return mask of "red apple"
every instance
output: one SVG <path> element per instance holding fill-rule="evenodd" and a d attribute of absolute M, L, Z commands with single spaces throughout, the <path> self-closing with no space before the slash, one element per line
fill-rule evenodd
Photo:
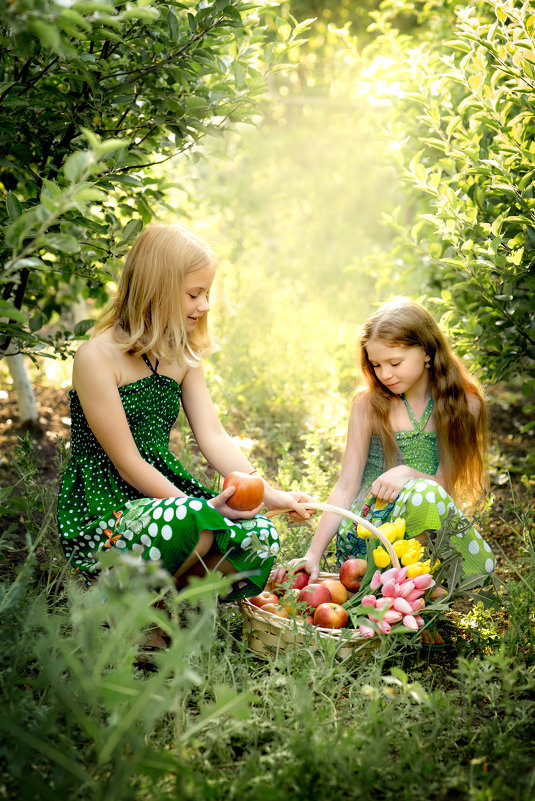
<path fill-rule="evenodd" d="M 295 572 L 291 586 L 292 589 L 296 589 L 300 590 L 307 586 L 309 582 L 309 575 L 303 570 Z"/>
<path fill-rule="evenodd" d="M 264 496 L 264 484 L 260 476 L 237 471 L 233 471 L 226 476 L 223 483 L 223 491 L 230 486 L 235 487 L 235 492 L 227 501 L 227 505 L 233 509 L 240 511 L 249 511 L 255 508 L 261 504 Z"/>
<path fill-rule="evenodd" d="M 306 611 L 310 613 L 322 603 L 331 602 L 332 598 L 330 591 L 323 583 L 310 583 L 299 592 L 298 601 L 306 603 Z"/>
<path fill-rule="evenodd" d="M 293 581 L 290 585 L 290 589 L 295 589 L 300 590 L 308 584 L 309 580 L 308 574 L 305 571 L 301 570 L 292 575 L 287 575 L 282 583 L 278 583 L 272 588 L 274 593 L 281 597 L 285 592 L 284 583 L 286 583 L 288 579 Z"/>
<path fill-rule="evenodd" d="M 265 590 L 256 596 L 248 598 L 249 602 L 256 606 L 260 608 L 264 606 L 267 603 L 278 603 L 279 601 L 278 597 L 273 593 L 267 590 Z"/>
<path fill-rule="evenodd" d="M 284 618 L 288 617 L 289 613 L 287 609 L 279 603 L 272 603 L 270 602 L 265 604 L 261 607 L 262 611 L 271 613 Z"/>
<path fill-rule="evenodd" d="M 314 616 L 311 615 L 307 615 L 306 618 L 305 622 L 311 625 L 314 625 Z"/>
<path fill-rule="evenodd" d="M 339 573 L 340 582 L 350 591 L 355 592 L 360 589 L 361 584 L 361 580 L 366 570 L 367 564 L 366 559 L 356 558 L 352 558 L 345 561 L 341 566 Z"/>
<path fill-rule="evenodd" d="M 316 609 L 314 615 L 314 624 L 320 627 L 333 629 L 334 628 L 342 628 L 346 626 L 348 621 L 348 615 L 346 610 L 340 605 L 336 603 L 330 603 L 326 602 L 319 605 Z"/>
<path fill-rule="evenodd" d="M 333 579 L 326 579 L 321 583 L 328 588 L 330 592 L 332 597 L 332 601 L 337 604 L 341 604 L 345 603 L 348 599 L 348 592 L 346 588 L 340 581 Z"/>

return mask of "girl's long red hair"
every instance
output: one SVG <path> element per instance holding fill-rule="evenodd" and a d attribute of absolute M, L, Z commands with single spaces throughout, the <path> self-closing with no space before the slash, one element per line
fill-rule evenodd
<path fill-rule="evenodd" d="M 482 495 L 485 487 L 485 472 L 488 449 L 488 415 L 486 403 L 479 384 L 453 352 L 446 338 L 429 312 L 417 303 L 406 298 L 397 298 L 380 307 L 366 322 L 362 328 L 360 344 L 361 366 L 367 389 L 357 395 L 369 415 L 372 432 L 380 437 L 384 450 L 387 469 L 400 463 L 400 454 L 390 422 L 390 403 L 396 395 L 379 381 L 368 358 L 366 347 L 371 340 L 379 340 L 387 344 L 407 347 L 420 346 L 430 358 L 430 375 L 434 406 L 434 417 L 440 464 L 446 488 L 450 494 L 474 500 Z M 468 404 L 470 395 L 475 402 L 471 411 Z"/>

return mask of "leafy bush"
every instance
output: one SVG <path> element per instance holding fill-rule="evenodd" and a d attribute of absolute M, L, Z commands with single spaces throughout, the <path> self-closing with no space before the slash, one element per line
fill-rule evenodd
<path fill-rule="evenodd" d="M 0 30 L 0 107 L 3 122 L 0 138 L 0 227 L 5 233 L 0 251 L 1 318 L 10 320 L 1 324 L 0 354 L 14 338 L 18 348 L 61 347 L 69 332 L 56 335 L 40 330 L 81 293 L 103 302 L 99 286 L 107 280 L 135 236 L 165 201 L 164 190 L 169 178 L 154 179 L 149 168 L 191 148 L 205 136 L 212 135 L 237 122 L 250 119 L 257 108 L 257 99 L 264 91 L 267 62 L 279 62 L 298 39 L 299 26 L 285 24 L 284 33 L 264 51 L 266 19 L 272 15 L 269 4 L 229 0 L 169 2 L 139 0 L 125 5 L 103 0 L 96 5 L 56 0 L 32 0 L 5 4 Z"/>
<path fill-rule="evenodd" d="M 381 73 L 393 90 L 388 127 L 399 170 L 407 186 L 411 187 L 416 219 L 407 221 L 406 209 L 391 218 L 400 238 L 400 246 L 416 251 L 416 269 L 421 277 L 422 291 L 434 297 L 460 348 L 491 381 L 523 374 L 527 397 L 535 388 L 534 260 L 535 256 L 533 140 L 534 122 L 532 107 L 535 79 L 535 17 L 530 4 L 506 0 L 468 4 L 446 3 L 442 11 L 433 3 L 422 11 L 428 26 L 418 30 L 419 39 L 399 35 L 390 23 L 391 8 L 413 11 L 421 5 L 413 2 L 386 4 L 384 10 L 375 14 L 375 28 L 381 33 L 369 52 L 399 59 L 393 87 L 391 74 Z M 437 37 L 437 18 L 442 25 L 442 37 Z M 392 62 L 386 58 L 387 69 L 392 70 Z"/>

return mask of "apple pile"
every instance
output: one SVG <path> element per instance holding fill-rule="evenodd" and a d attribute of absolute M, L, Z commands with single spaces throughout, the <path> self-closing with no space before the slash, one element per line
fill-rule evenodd
<path fill-rule="evenodd" d="M 284 618 L 296 615 L 303 616 L 306 622 L 321 628 L 332 629 L 343 629 L 348 623 L 348 614 L 343 605 L 351 594 L 359 590 L 367 565 L 366 560 L 354 558 L 345 561 L 340 568 L 338 579 L 329 578 L 322 581 L 310 582 L 308 574 L 304 570 L 298 571 L 290 577 L 291 586 L 286 590 L 287 582 L 248 599 L 254 605 L 266 611 Z"/>

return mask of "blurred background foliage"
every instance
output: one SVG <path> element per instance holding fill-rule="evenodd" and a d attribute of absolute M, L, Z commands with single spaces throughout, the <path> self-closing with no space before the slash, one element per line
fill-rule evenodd
<path fill-rule="evenodd" d="M 321 416 L 330 390 L 350 391 L 356 328 L 374 303 L 399 292 L 426 299 L 455 337 L 460 351 L 491 381 L 521 373 L 527 397 L 534 389 L 535 337 L 533 315 L 533 156 L 534 18 L 530 3 L 508 0 L 472 3 L 402 0 L 354 2 L 239 2 L 133 3 L 127 9 L 106 0 L 90 7 L 78 0 L 66 4 L 49 0 L 43 5 L 10 3 L 3 18 L 1 47 L 3 128 L 0 167 L 5 204 L 0 205 L 4 238 L 0 278 L 3 344 L 34 355 L 40 348 L 57 353 L 88 327 L 72 310 L 79 298 L 90 301 L 90 317 L 102 306 L 106 290 L 134 236 L 153 218 L 187 221 L 217 246 L 222 259 L 222 308 L 233 316 L 215 315 L 219 335 L 229 349 L 228 365 L 249 364 L 231 399 L 224 359 L 213 361 L 226 405 L 234 409 L 246 382 L 254 416 L 267 398 L 275 417 L 303 419 L 303 411 L 283 374 L 290 369 Z M 269 334 L 269 360 L 260 346 L 259 319 Z"/>

